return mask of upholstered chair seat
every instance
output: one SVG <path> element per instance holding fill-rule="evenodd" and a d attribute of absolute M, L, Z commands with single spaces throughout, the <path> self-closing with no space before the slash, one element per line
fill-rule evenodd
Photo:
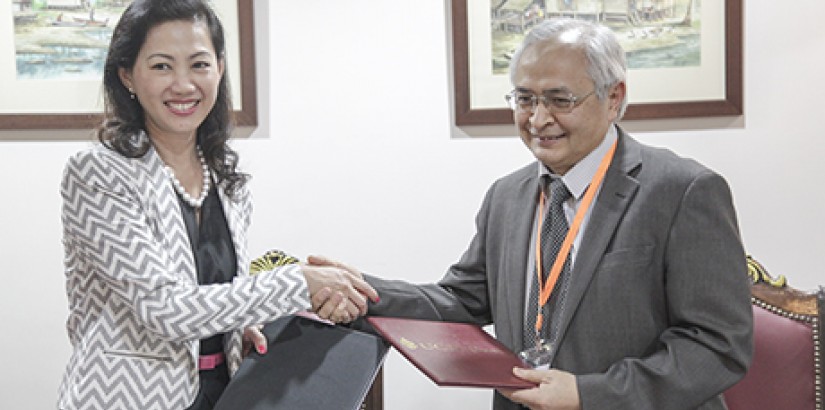
<path fill-rule="evenodd" d="M 822 343 L 823 289 L 815 293 L 799 291 L 788 286 L 784 277 L 777 279 L 772 278 L 759 263 L 749 258 L 753 310 L 754 314 L 754 357 L 750 368 L 744 379 L 725 393 L 725 400 L 730 410 L 823 410 L 822 361 Z"/>

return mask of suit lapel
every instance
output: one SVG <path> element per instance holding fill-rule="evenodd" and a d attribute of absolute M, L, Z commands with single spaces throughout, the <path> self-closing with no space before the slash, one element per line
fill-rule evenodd
<path fill-rule="evenodd" d="M 147 196 L 146 200 L 147 218 L 157 228 L 169 257 L 169 266 L 172 271 L 193 282 L 197 283 L 197 275 L 191 245 L 183 219 L 177 195 L 165 170 L 165 165 L 155 150 L 150 147 L 146 154 L 139 159 L 143 165 L 146 175 L 143 191 Z"/>
<path fill-rule="evenodd" d="M 594 206 L 577 254 L 572 274 L 572 280 L 568 295 L 567 306 L 560 320 L 558 343 L 563 343 L 567 329 L 580 304 L 586 290 L 589 286 L 613 235 L 621 219 L 631 202 L 638 188 L 638 183 L 629 173 L 641 164 L 639 145 L 619 128 L 619 144 Z"/>
<path fill-rule="evenodd" d="M 523 330 L 524 325 L 526 284 L 525 278 L 530 249 L 530 241 L 534 218 L 538 199 L 539 187 L 537 180 L 537 172 L 535 167 L 528 167 L 529 174 L 522 180 L 516 188 L 516 195 L 512 198 L 513 208 L 509 213 L 505 223 L 513 229 L 507 229 L 508 233 L 503 254 L 507 260 L 504 265 L 511 271 L 499 273 L 514 279 L 502 281 L 502 286 L 506 286 L 507 303 L 501 304 L 507 308 L 507 322 L 510 326 L 509 333 L 515 349 L 519 350 L 523 349 Z"/>
<path fill-rule="evenodd" d="M 218 188 L 218 192 L 227 221 L 232 238 L 236 254 L 237 267 L 236 271 L 238 275 L 244 275 L 248 270 L 249 263 L 243 231 L 242 212 L 239 205 L 225 194 L 223 183 Z"/>

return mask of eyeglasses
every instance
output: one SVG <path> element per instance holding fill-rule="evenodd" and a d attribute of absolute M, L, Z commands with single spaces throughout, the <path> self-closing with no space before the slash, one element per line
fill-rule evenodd
<path fill-rule="evenodd" d="M 595 93 L 595 89 L 587 94 L 580 96 L 574 96 L 571 91 L 554 89 L 545 91 L 540 95 L 514 90 L 504 96 L 505 97 L 511 109 L 520 113 L 534 113 L 540 99 L 544 106 L 551 114 L 562 113 L 569 113 L 591 95 Z"/>

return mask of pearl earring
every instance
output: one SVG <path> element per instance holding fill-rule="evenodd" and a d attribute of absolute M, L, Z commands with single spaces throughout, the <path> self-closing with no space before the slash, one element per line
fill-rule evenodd
<path fill-rule="evenodd" d="M 134 90 L 130 87 L 129 86 L 128 90 L 130 94 L 130 98 L 133 100 L 135 99 L 135 95 Z"/>

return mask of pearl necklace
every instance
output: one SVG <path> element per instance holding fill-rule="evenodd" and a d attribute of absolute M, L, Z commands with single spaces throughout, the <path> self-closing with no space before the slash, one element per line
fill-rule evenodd
<path fill-rule="evenodd" d="M 173 186 L 175 190 L 185 202 L 193 208 L 198 209 L 201 207 L 208 194 L 210 187 L 210 178 L 209 169 L 202 152 L 199 146 L 196 146 L 198 157 L 201 164 L 203 175 L 203 185 L 199 197 L 196 199 L 191 196 L 184 188 L 180 182 L 176 177 L 173 170 L 167 165 L 165 169 L 171 180 Z"/>

